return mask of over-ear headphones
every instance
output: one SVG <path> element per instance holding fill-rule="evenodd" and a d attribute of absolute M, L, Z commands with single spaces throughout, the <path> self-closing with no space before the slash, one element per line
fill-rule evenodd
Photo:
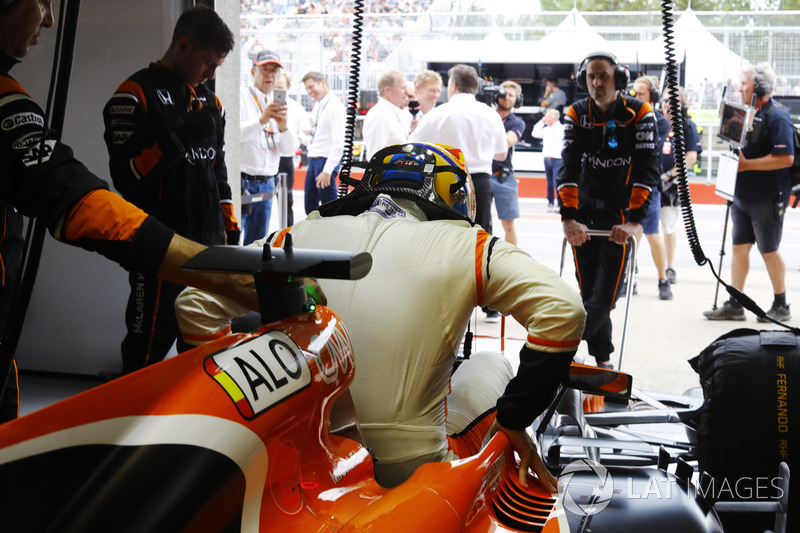
<path fill-rule="evenodd" d="M 754 85 L 754 93 L 757 97 L 762 98 L 771 92 L 771 88 L 766 78 L 766 74 L 763 69 L 758 66 L 755 67 L 756 72 L 755 72 L 753 77 Z"/>
<path fill-rule="evenodd" d="M 598 51 L 587 55 L 580 64 L 576 78 L 577 85 L 582 91 L 588 91 L 588 83 L 586 79 L 586 70 L 590 61 L 596 59 L 605 59 L 612 63 L 615 68 L 614 72 L 615 90 L 624 90 L 630 81 L 630 74 L 628 66 L 620 65 L 615 55 L 611 53 L 602 51 Z"/>
<path fill-rule="evenodd" d="M 658 80 L 655 76 L 645 75 L 646 76 L 641 76 L 634 81 L 634 83 L 642 81 L 647 83 L 649 87 L 650 97 L 650 103 L 653 105 L 660 103 L 661 95 L 658 85 Z"/>
<path fill-rule="evenodd" d="M 504 86 L 500 86 L 495 96 L 494 101 L 495 105 L 499 105 L 499 99 L 504 98 L 508 95 L 507 91 Z M 523 104 L 523 95 L 521 91 L 517 95 L 515 101 L 514 108 L 516 109 L 520 108 Z"/>

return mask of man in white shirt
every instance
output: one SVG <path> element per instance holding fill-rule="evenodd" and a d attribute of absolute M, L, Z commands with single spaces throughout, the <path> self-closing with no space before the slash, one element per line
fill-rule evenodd
<path fill-rule="evenodd" d="M 304 107 L 293 98 L 287 97 L 287 118 L 290 130 L 296 134 L 297 142 L 291 151 L 280 151 L 279 173 L 284 173 L 286 177 L 287 215 L 286 226 L 294 225 L 293 206 L 293 196 L 295 160 L 296 153 L 300 143 L 300 135 L 305 131 L 310 131 L 311 126 L 308 114 Z M 291 75 L 286 69 L 281 69 L 275 84 L 275 88 L 287 90 L 291 89 Z"/>
<path fill-rule="evenodd" d="M 297 146 L 297 135 L 289 127 L 287 120 L 287 105 L 272 102 L 272 94 L 277 76 L 282 67 L 278 54 L 268 50 L 262 50 L 255 57 L 251 71 L 254 86 L 241 88 L 240 94 L 241 164 L 241 182 L 243 198 L 242 221 L 245 246 L 267 234 L 275 184 L 274 177 L 279 170 L 280 154 L 294 151 Z"/>
<path fill-rule="evenodd" d="M 493 160 L 503 161 L 507 156 L 508 147 L 506 133 L 500 116 L 490 107 L 475 98 L 480 84 L 480 80 L 474 67 L 462 64 L 453 66 L 448 72 L 448 102 L 432 109 L 420 120 L 419 124 L 409 137 L 410 142 L 430 142 L 454 147 L 462 150 L 476 191 L 477 212 L 475 222 L 488 232 L 492 232 L 491 206 L 493 197 L 490 182 Z"/>
<path fill-rule="evenodd" d="M 547 188 L 548 211 L 556 211 L 555 204 L 556 177 L 561 166 L 561 153 L 563 146 L 564 126 L 560 121 L 560 112 L 556 109 L 552 108 L 547 110 L 542 119 L 534 125 L 532 132 L 533 137 L 542 139 L 543 143 L 542 153 L 544 160 Z"/>
<path fill-rule="evenodd" d="M 366 114 L 363 125 L 363 137 L 367 160 L 371 159 L 373 154 L 386 146 L 404 143 L 408 136 L 408 129 L 404 118 L 409 114 L 404 110 L 409 101 L 405 76 L 402 72 L 395 70 L 389 70 L 381 75 L 378 81 L 379 100 Z"/>
<path fill-rule="evenodd" d="M 430 70 L 424 70 L 415 77 L 414 82 L 416 99 L 420 102 L 420 111 L 423 116 L 432 110 L 436 105 L 441 94 L 443 83 L 441 76 L 437 72 Z"/>
<path fill-rule="evenodd" d="M 306 214 L 313 212 L 321 205 L 337 198 L 336 180 L 344 148 L 344 136 L 346 120 L 344 105 L 330 90 L 323 74 L 311 71 L 301 79 L 307 92 L 315 102 L 311 112 L 312 128 L 307 140 L 309 160 L 304 189 Z"/>

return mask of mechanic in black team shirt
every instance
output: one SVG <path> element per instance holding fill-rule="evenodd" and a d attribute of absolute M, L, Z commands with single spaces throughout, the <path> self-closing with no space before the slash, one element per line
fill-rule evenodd
<path fill-rule="evenodd" d="M 199 6 L 185 11 L 178 19 L 170 46 L 162 59 L 137 72 L 121 84 L 104 108 L 105 140 L 109 152 L 111 177 L 123 197 L 183 236 L 206 245 L 238 244 L 240 231 L 234 213 L 224 156 L 224 113 L 217 97 L 204 83 L 212 79 L 234 44 L 232 33 L 219 16 L 209 8 Z M 129 279 L 131 290 L 125 316 L 127 334 L 122 343 L 123 374 L 162 360 L 178 337 L 178 329 L 174 314 L 174 300 L 184 287 L 138 271 L 131 271 Z"/>
<path fill-rule="evenodd" d="M 565 113 L 565 131 L 562 164 L 557 181 L 563 230 L 567 240 L 573 248 L 576 264 L 576 273 L 587 315 L 587 321 L 583 337 L 587 342 L 590 353 L 600 366 L 611 367 L 610 356 L 613 350 L 610 314 L 624 273 L 629 240 L 639 230 L 649 204 L 651 190 L 659 184 L 659 162 L 656 147 L 656 121 L 651 105 L 620 93 L 628 84 L 629 74 L 611 53 L 595 52 L 582 61 L 577 78 L 578 84 L 590 93 L 590 97 L 574 103 Z M 587 229 L 610 231 L 610 237 L 588 237 Z"/>
<path fill-rule="evenodd" d="M 41 31 L 54 25 L 51 0 L 14 0 L 0 3 L 0 125 L 0 206 L 4 211 L 4 237 L 0 242 L 0 256 L 3 274 L 0 289 L 0 328 L 5 329 L 12 305 L 12 296 L 20 271 L 23 217 L 36 217 L 43 221 L 52 235 L 60 241 L 102 254 L 127 269 L 141 271 L 182 284 L 205 287 L 212 292 L 226 294 L 252 309 L 258 308 L 251 276 L 229 276 L 180 270 L 181 265 L 205 247 L 179 236 L 151 216 L 109 191 L 106 182 L 94 175 L 74 157 L 71 149 L 57 140 L 52 132 L 46 132 L 40 161 L 39 150 L 45 123 L 43 111 L 22 86 L 10 76 L 10 71 L 39 41 Z M 18 417 L 17 367 L 12 366 L 0 405 L 0 422 Z"/>

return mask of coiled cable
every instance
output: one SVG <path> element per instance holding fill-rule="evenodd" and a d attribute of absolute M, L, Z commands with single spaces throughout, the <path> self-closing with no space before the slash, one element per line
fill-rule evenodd
<path fill-rule="evenodd" d="M 358 181 L 350 178 L 355 137 L 355 125 L 358 105 L 362 42 L 364 22 L 363 20 L 364 0 L 354 0 L 353 29 L 351 52 L 351 68 L 348 93 L 346 127 L 344 137 L 344 149 L 339 177 L 338 197 L 347 195 L 350 185 L 356 185 Z"/>
<path fill-rule="evenodd" d="M 686 152 L 682 113 L 671 113 L 672 128 L 674 132 L 673 145 L 678 176 L 677 182 L 683 220 L 691 250 L 696 262 L 700 266 L 707 264 L 717 280 L 735 300 L 758 317 L 768 320 L 773 323 L 790 330 L 796 334 L 800 334 L 800 328 L 795 328 L 782 323 L 770 317 L 749 297 L 738 289 L 726 283 L 714 269 L 712 262 L 707 259 L 701 247 L 693 214 L 689 187 L 686 175 L 685 156 Z M 678 88 L 678 68 L 675 57 L 673 4 L 673 0 L 662 0 L 662 23 L 665 47 L 665 68 L 666 72 L 665 83 L 669 94 L 668 98 L 670 109 L 676 110 L 682 109 Z"/>

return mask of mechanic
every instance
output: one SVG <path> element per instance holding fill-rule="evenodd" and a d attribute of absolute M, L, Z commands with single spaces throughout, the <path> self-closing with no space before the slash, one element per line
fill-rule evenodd
<path fill-rule="evenodd" d="M 575 255 L 577 277 L 587 315 L 587 321 L 583 336 L 599 366 L 611 368 L 610 355 L 613 351 L 610 312 L 615 303 L 625 270 L 628 241 L 639 229 L 650 202 L 650 191 L 659 185 L 659 163 L 656 145 L 656 120 L 650 104 L 622 94 L 629 81 L 628 69 L 619 64 L 615 56 L 606 52 L 594 52 L 582 60 L 576 82 L 591 95 L 571 105 L 565 116 L 565 134 L 562 164 L 557 180 L 563 232 Z M 590 238 L 586 229 L 610 231 L 610 236 Z"/>
<path fill-rule="evenodd" d="M 104 108 L 105 140 L 110 158 L 109 165 L 113 183 L 123 197 L 183 236 L 206 245 L 238 244 L 240 232 L 233 205 L 224 157 L 224 114 L 218 98 L 204 83 L 214 77 L 216 69 L 223 63 L 234 42 L 232 32 L 212 9 L 198 6 L 184 12 L 177 21 L 170 44 L 162 59 L 137 72 L 121 84 Z M 184 287 L 133 270 L 129 275 L 130 293 L 125 316 L 127 332 L 121 347 L 124 375 L 162 360 L 178 337 L 178 329 L 174 314 L 174 300 Z"/>
<path fill-rule="evenodd" d="M 660 216 L 666 254 L 666 275 L 671 285 L 676 284 L 676 272 L 674 267 L 675 253 L 677 246 L 677 232 L 680 202 L 678 192 L 677 179 L 679 175 L 675 160 L 674 139 L 674 132 L 671 127 L 668 139 L 668 144 L 664 145 L 661 153 L 662 175 L 662 183 L 661 210 Z M 702 150 L 702 142 L 696 125 L 688 115 L 689 104 L 685 89 L 678 86 L 680 109 L 680 114 L 677 118 L 682 121 L 684 134 L 685 158 L 685 168 L 690 169 L 694 167 Z M 674 118 L 670 104 L 668 89 L 665 89 L 661 102 L 664 115 L 670 119 L 670 128 Z"/>
<path fill-rule="evenodd" d="M 331 92 L 324 75 L 318 72 L 309 72 L 302 79 L 305 89 L 315 102 L 311 112 L 313 119 L 312 131 L 303 139 L 308 149 L 308 166 L 305 179 L 304 196 L 306 214 L 310 214 L 321 205 L 337 198 L 336 180 L 344 148 L 345 108 L 341 101 Z"/>
<path fill-rule="evenodd" d="M 240 129 L 241 179 L 242 195 L 266 195 L 261 201 L 242 206 L 243 245 L 247 245 L 267 235 L 272 207 L 272 198 L 275 187 L 275 176 L 279 170 L 281 153 L 293 153 L 299 146 L 297 132 L 291 129 L 288 120 L 288 103 L 280 104 L 273 101 L 272 92 L 282 67 L 279 56 L 275 52 L 268 50 L 261 50 L 253 59 L 251 74 L 253 78 L 253 86 L 240 88 Z"/>
<path fill-rule="evenodd" d="M 496 101 L 496 109 L 502 120 L 506 134 L 508 149 L 506 158 L 503 162 L 492 160 L 492 175 L 490 179 L 490 183 L 498 215 L 504 231 L 504 237 L 506 241 L 516 246 L 519 242 L 513 221 L 519 216 L 518 184 L 514 174 L 512 160 L 515 146 L 522 137 L 525 129 L 525 123 L 513 111 L 522 92 L 521 86 L 516 82 L 507 80 L 499 86 L 506 91 L 500 93 Z"/>
<path fill-rule="evenodd" d="M 672 300 L 673 296 L 666 270 L 666 250 L 664 240 L 659 231 L 661 206 L 661 186 L 656 186 L 651 193 L 651 202 L 641 226 L 641 230 L 636 233 L 637 244 L 641 243 L 642 236 L 644 233 L 649 245 L 653 261 L 656 267 L 658 278 L 658 295 L 660 300 Z M 658 138 L 657 145 L 662 151 L 671 149 L 671 143 L 668 139 L 671 127 L 668 119 L 654 107 L 660 102 L 659 82 L 655 76 L 641 76 L 634 81 L 633 86 L 634 95 L 640 100 L 651 104 L 654 108 L 656 118 Z M 636 284 L 637 265 L 634 265 L 634 295 L 637 289 Z M 625 294 L 625 290 L 621 288 L 621 294 Z"/>
<path fill-rule="evenodd" d="M 531 135 L 536 138 L 542 138 L 542 147 L 547 185 L 547 193 L 548 211 L 555 211 L 556 185 L 556 178 L 562 163 L 561 158 L 561 153 L 563 146 L 564 126 L 560 121 L 560 112 L 556 109 L 548 109 L 542 118 L 534 125 Z"/>
<path fill-rule="evenodd" d="M 288 232 L 298 247 L 368 251 L 373 257 L 371 273 L 359 281 L 320 280 L 330 307 L 340 314 L 350 331 L 356 363 L 356 378 L 350 389 L 367 443 L 377 456 L 376 477 L 385 486 L 395 486 L 409 477 L 419 464 L 448 458 L 448 439 L 463 458 L 476 452 L 485 430 L 494 425 L 506 434 L 521 458 L 520 480 L 523 484 L 529 464 L 549 491 L 555 489 L 555 481 L 545 469 L 525 429 L 543 411 L 561 381 L 580 341 L 585 314 L 577 293 L 558 276 L 518 248 L 492 236 L 470 222 L 475 204 L 458 149 L 423 143 L 410 143 L 380 150 L 371 161 L 361 187 L 270 239 L 272 246 L 280 246 Z M 529 333 L 520 354 L 520 368 L 507 385 L 504 357 L 480 356 L 486 370 L 467 372 L 479 381 L 453 377 L 454 391 L 448 398 L 451 370 L 474 306 L 489 305 L 513 316 Z M 226 334 L 230 318 L 246 312 L 225 299 L 187 288 L 178 299 L 178 314 L 185 340 L 198 344 Z M 386 169 L 386 164 L 404 164 L 404 170 Z M 486 415 L 478 420 L 464 411 Z M 463 406 L 464 399 L 479 405 Z"/>
<path fill-rule="evenodd" d="M 366 159 L 369 160 L 373 154 L 387 145 L 398 144 L 406 141 L 409 133 L 405 119 L 405 110 L 409 101 L 405 76 L 402 72 L 395 70 L 390 70 L 383 73 L 378 80 L 378 102 L 366 113 L 363 124 L 363 138 L 365 146 Z"/>
<path fill-rule="evenodd" d="M 786 109 L 776 104 L 771 97 L 776 81 L 775 72 L 767 62 L 743 69 L 740 91 L 744 102 L 750 102 L 754 94 L 756 112 L 752 131 L 748 132 L 744 147 L 739 150 L 738 170 L 731 211 L 733 252 L 731 266 L 731 285 L 743 292 L 749 269 L 749 254 L 755 242 L 766 266 L 774 294 L 774 300 L 766 315 L 778 321 L 786 321 L 792 317 L 786 299 L 785 266 L 779 248 L 782 236 L 784 216 L 791 190 L 790 168 L 794 160 L 793 123 Z M 703 312 L 707 318 L 713 320 L 745 320 L 744 308 L 733 299 L 728 299 L 721 307 Z M 767 318 L 758 317 L 758 322 L 769 322 Z"/>
<path fill-rule="evenodd" d="M 0 287 L 0 325 L 5 331 L 12 308 L 12 297 L 20 275 L 23 217 L 39 217 L 56 240 L 102 254 L 129 270 L 139 271 L 184 285 L 193 285 L 228 295 L 247 308 L 258 308 L 251 276 L 233 276 L 185 271 L 180 266 L 205 247 L 181 237 L 156 219 L 109 191 L 106 182 L 94 175 L 75 158 L 71 149 L 57 140 L 54 132 L 46 131 L 45 151 L 39 150 L 45 123 L 44 113 L 19 83 L 11 77 L 9 70 L 39 41 L 41 31 L 53 26 L 52 3 L 48 0 L 15 0 L 0 10 L 0 121 L 4 126 L 0 131 L 0 166 L 0 197 L 5 209 L 4 238 L 0 243 L 4 283 Z M 0 420 L 5 421 L 18 417 L 17 365 L 12 365 L 4 395 L 0 401 Z"/>

